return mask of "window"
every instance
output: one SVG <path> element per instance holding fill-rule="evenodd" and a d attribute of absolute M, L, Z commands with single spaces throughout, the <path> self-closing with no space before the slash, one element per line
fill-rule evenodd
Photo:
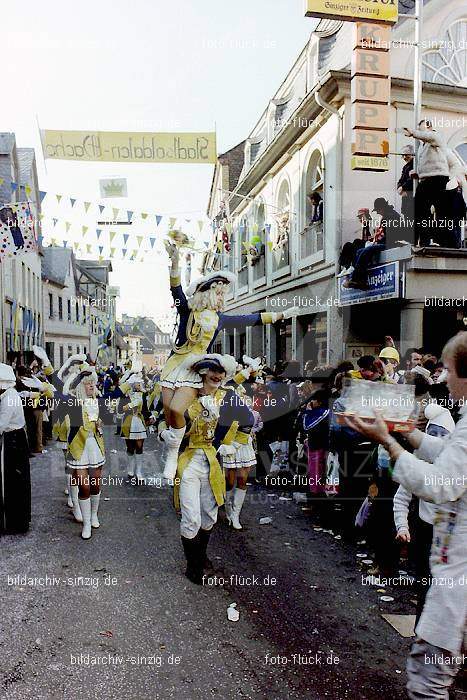
<path fill-rule="evenodd" d="M 246 217 L 241 219 L 239 227 L 238 246 L 238 287 L 239 289 L 248 285 L 248 262 L 247 251 L 248 253 L 247 243 L 249 239 L 249 223 Z"/>
<path fill-rule="evenodd" d="M 61 344 L 59 351 L 60 361 L 60 362 L 61 367 L 64 363 L 64 348 Z"/>
<path fill-rule="evenodd" d="M 49 318 L 52 319 L 54 315 L 53 296 L 52 292 L 48 294 L 49 302 Z"/>
<path fill-rule="evenodd" d="M 83 325 L 85 325 L 87 320 L 86 311 L 86 306 L 87 305 L 83 304 L 82 311 L 83 321 Z"/>
<path fill-rule="evenodd" d="M 59 296 L 58 299 L 58 312 L 59 320 L 63 320 L 63 302 L 62 297 Z M 63 360 L 62 363 L 63 365 Z"/>
<path fill-rule="evenodd" d="M 72 356 L 73 354 L 73 347 L 70 345 L 68 345 L 68 357 Z"/>
<path fill-rule="evenodd" d="M 311 155 L 305 177 L 304 195 L 306 199 L 305 206 L 305 217 L 304 228 L 301 233 L 300 240 L 300 258 L 303 259 L 323 250 L 324 244 L 324 230 L 323 226 L 324 202 L 323 198 L 324 182 L 324 166 L 322 153 L 317 149 Z M 317 196 L 314 202 L 309 197 L 315 192 Z"/>
<path fill-rule="evenodd" d="M 78 345 L 77 344 L 76 349 L 77 354 L 80 354 L 80 346 Z"/>
<path fill-rule="evenodd" d="M 75 304 L 75 308 L 76 322 L 79 323 L 79 304 L 77 301 Z"/>
<path fill-rule="evenodd" d="M 424 81 L 436 83 L 467 87 L 467 19 L 462 19 L 453 23 L 447 30 L 439 43 L 439 48 L 431 49 L 422 55 L 422 76 Z"/>
<path fill-rule="evenodd" d="M 462 161 L 467 168 L 467 143 L 462 143 L 456 147 L 455 151 Z"/>
<path fill-rule="evenodd" d="M 83 348 L 83 353 L 86 354 L 87 354 L 87 348 L 85 345 Z"/>
<path fill-rule="evenodd" d="M 274 273 L 289 264 L 289 236 L 291 224 L 291 201 L 290 186 L 288 180 L 283 180 L 279 189 L 277 201 L 277 212 L 275 216 L 276 221 L 273 232 L 272 246 L 271 248 Z"/>
<path fill-rule="evenodd" d="M 264 203 L 260 202 L 256 208 L 255 220 L 253 226 L 253 233 L 251 238 L 252 246 L 252 252 L 254 256 L 252 260 L 253 268 L 253 278 L 255 281 L 265 277 L 265 250 L 266 240 L 265 217 L 265 210 Z"/>
<path fill-rule="evenodd" d="M 67 301 L 67 317 L 69 322 L 71 322 L 72 319 L 71 314 L 71 301 L 69 298 Z"/>

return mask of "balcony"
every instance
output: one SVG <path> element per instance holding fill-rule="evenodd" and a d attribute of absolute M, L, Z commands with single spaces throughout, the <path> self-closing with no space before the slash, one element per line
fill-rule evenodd
<path fill-rule="evenodd" d="M 319 253 L 323 252 L 324 248 L 324 229 L 323 222 L 315 222 L 306 227 L 300 232 L 299 237 L 300 242 L 299 249 L 300 265 L 309 264 L 307 259 Z"/>
<path fill-rule="evenodd" d="M 241 290 L 244 288 L 248 288 L 248 271 L 249 267 L 247 263 L 238 271 L 237 275 L 238 283 L 238 289 Z"/>

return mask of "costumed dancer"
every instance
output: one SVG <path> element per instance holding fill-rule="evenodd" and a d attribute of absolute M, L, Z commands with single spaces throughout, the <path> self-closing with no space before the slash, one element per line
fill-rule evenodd
<path fill-rule="evenodd" d="M 179 248 L 166 240 L 165 245 L 171 261 L 170 283 L 171 290 L 179 316 L 178 332 L 173 351 L 162 371 L 160 380 L 166 425 L 160 424 L 160 436 L 167 446 L 164 477 L 170 481 L 175 477 L 178 451 L 186 429 L 184 414 L 186 410 L 196 398 L 202 386 L 202 382 L 198 374 L 190 369 L 190 356 L 209 352 L 218 333 L 223 329 L 243 329 L 249 326 L 273 323 L 285 319 L 290 318 L 298 313 L 298 308 L 292 307 L 281 313 L 258 313 L 242 315 L 228 315 L 223 313 L 226 293 L 236 277 L 228 271 L 219 271 L 213 272 L 193 282 L 184 293 L 181 284 L 179 260 Z"/>
<path fill-rule="evenodd" d="M 251 469 L 257 463 L 253 440 L 253 431 L 255 420 L 254 412 L 243 409 L 248 406 L 248 400 L 243 397 L 240 384 L 261 368 L 261 358 L 254 359 L 244 356 L 243 361 L 247 366 L 235 376 L 233 381 L 240 386 L 229 386 L 229 393 L 223 400 L 232 410 L 223 412 L 223 418 L 231 423 L 236 415 L 237 422 L 240 415 L 242 419 L 236 432 L 235 440 L 232 444 L 235 449 L 234 453 L 223 456 L 222 463 L 225 471 L 226 485 L 225 511 L 228 523 L 236 530 L 241 530 L 240 515 L 246 495 L 248 477 Z M 219 421 L 218 430 L 223 428 L 222 421 Z"/>
<path fill-rule="evenodd" d="M 102 421 L 99 417 L 99 401 L 97 395 L 97 375 L 93 366 L 87 364 L 85 355 L 77 355 L 70 357 L 60 371 L 60 377 L 53 374 L 54 370 L 44 350 L 37 346 L 33 346 L 34 353 L 42 362 L 45 371 L 67 405 L 68 424 L 67 439 L 67 467 L 72 470 L 72 487 L 79 487 L 79 505 L 82 521 L 81 538 L 91 539 L 93 529 L 99 528 L 98 512 L 101 494 L 101 474 L 105 461 L 105 451 Z M 73 372 L 70 368 L 79 363 L 79 372 Z M 74 513 L 76 519 L 79 523 L 79 513 Z"/>
<path fill-rule="evenodd" d="M 28 531 L 31 518 L 31 491 L 29 457 L 29 447 L 25 427 L 26 425 L 21 397 L 15 389 L 16 379 L 12 366 L 0 363 L 0 432 L 1 444 L 0 467 L 0 532 L 17 533 L 24 533 Z"/>
<path fill-rule="evenodd" d="M 176 509 L 181 509 L 181 538 L 187 563 L 186 576 L 197 585 L 202 583 L 204 567 L 207 563 L 206 552 L 212 529 L 217 520 L 218 507 L 224 504 L 225 488 L 225 479 L 217 454 L 224 457 L 235 452 L 234 442 L 239 424 L 247 422 L 244 418 L 232 420 L 227 430 L 228 419 L 224 416 L 227 411 L 230 419 L 239 412 L 223 401 L 227 391 L 221 385 L 232 378 L 237 369 L 237 363 L 233 357 L 226 355 L 209 354 L 196 357 L 189 370 L 200 376 L 202 384 L 200 394 L 188 408 L 187 417 L 189 422 L 186 438 L 187 443 L 180 453 L 174 491 L 174 501 Z M 217 426 L 219 422 L 224 426 L 223 435 L 218 435 L 221 445 L 216 449 L 214 441 Z M 242 411 L 250 410 L 243 406 Z"/>
<path fill-rule="evenodd" d="M 147 437 L 146 425 L 153 421 L 147 405 L 147 394 L 144 390 L 143 383 L 143 378 L 141 374 L 131 374 L 118 388 L 111 396 L 115 397 L 118 393 L 128 399 L 128 403 L 124 403 L 121 409 L 126 415 L 121 426 L 121 437 L 125 438 L 128 458 L 128 467 L 127 474 L 130 479 L 136 476 L 137 482 L 144 482 L 142 468 L 144 441 Z"/>

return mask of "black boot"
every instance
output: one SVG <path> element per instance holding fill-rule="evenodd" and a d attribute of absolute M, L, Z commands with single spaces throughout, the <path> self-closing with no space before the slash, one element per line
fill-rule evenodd
<path fill-rule="evenodd" d="M 200 545 L 199 532 L 195 538 L 190 539 L 181 536 L 182 543 L 187 563 L 185 574 L 189 580 L 198 585 L 202 585 L 203 568 L 200 551 Z"/>
<path fill-rule="evenodd" d="M 200 542 L 200 557 L 204 568 L 213 569 L 213 565 L 211 561 L 207 556 L 206 552 L 212 530 L 208 530 L 200 529 L 198 535 Z"/>

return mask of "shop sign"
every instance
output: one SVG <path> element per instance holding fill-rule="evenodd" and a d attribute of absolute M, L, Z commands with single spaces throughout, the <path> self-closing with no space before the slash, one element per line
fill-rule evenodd
<path fill-rule="evenodd" d="M 351 277 L 349 275 L 337 278 L 337 284 L 338 306 L 344 306 L 388 299 L 400 298 L 399 261 L 395 261 L 370 267 L 368 271 L 367 278 L 368 289 L 364 290 L 343 287 L 343 282 Z"/>
<path fill-rule="evenodd" d="M 364 20 L 366 22 L 373 22 L 393 24 L 398 20 L 398 0 L 306 0 L 306 16 L 311 17 L 334 19 L 348 21 Z"/>

